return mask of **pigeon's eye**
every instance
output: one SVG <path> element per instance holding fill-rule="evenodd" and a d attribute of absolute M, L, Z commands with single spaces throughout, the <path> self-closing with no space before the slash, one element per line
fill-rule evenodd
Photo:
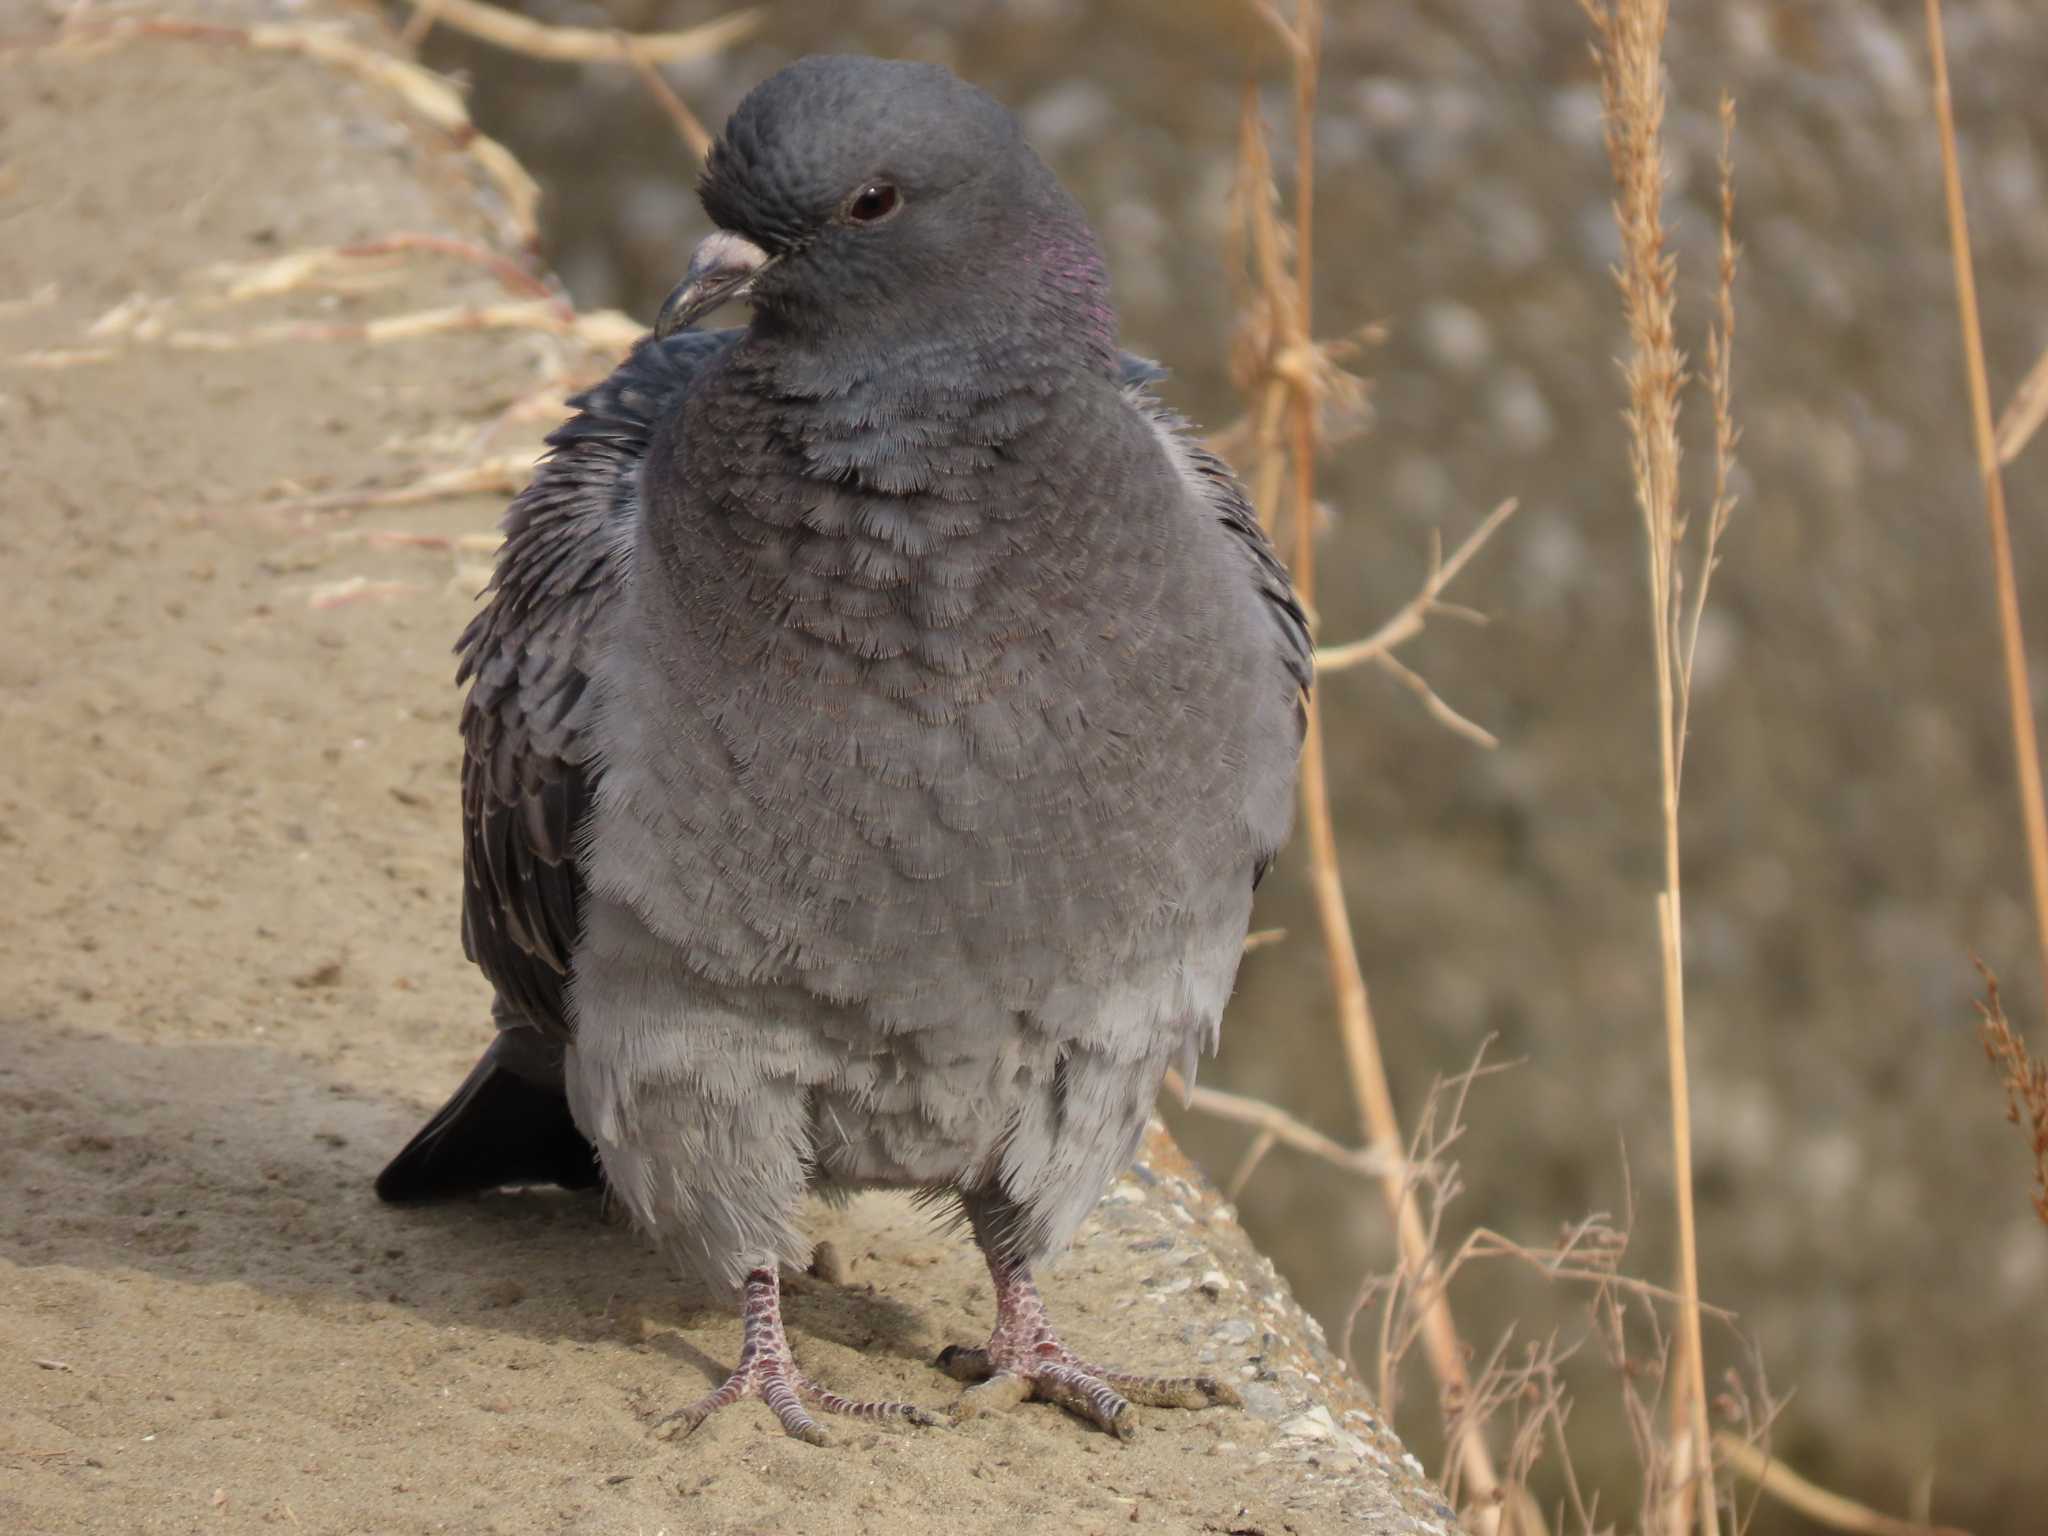
<path fill-rule="evenodd" d="M 846 206 L 846 217 L 853 223 L 875 223 L 887 218 L 897 210 L 901 201 L 896 187 L 887 183 L 868 183 L 858 191 Z"/>

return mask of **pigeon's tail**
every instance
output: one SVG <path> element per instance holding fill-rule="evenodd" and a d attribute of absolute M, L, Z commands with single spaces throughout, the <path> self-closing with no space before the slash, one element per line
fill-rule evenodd
<path fill-rule="evenodd" d="M 602 1179 L 595 1150 L 576 1127 L 560 1079 L 558 1063 L 552 1077 L 515 1068 L 508 1059 L 526 1054 L 507 1044 L 519 1031 L 496 1039 L 454 1095 L 390 1162 L 376 1179 L 376 1193 L 385 1202 L 401 1203 L 441 1199 L 515 1185 L 555 1183 L 574 1190 L 596 1186 Z"/>

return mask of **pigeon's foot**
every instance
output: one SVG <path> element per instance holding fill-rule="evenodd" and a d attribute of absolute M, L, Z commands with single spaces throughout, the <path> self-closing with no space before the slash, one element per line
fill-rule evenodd
<path fill-rule="evenodd" d="M 1131 1404 L 1198 1409 L 1221 1405 L 1242 1406 L 1242 1399 L 1231 1385 L 1208 1376 L 1154 1377 L 1106 1369 L 1081 1360 L 1064 1345 L 1050 1322 L 1026 1265 L 991 1257 L 990 1268 L 996 1283 L 998 1313 L 994 1330 L 986 1347 L 949 1346 L 938 1358 L 938 1366 L 957 1379 L 975 1384 L 962 1393 L 953 1411 L 956 1420 L 1005 1411 L 1032 1397 L 1052 1402 L 1123 1440 L 1134 1435 Z"/>
<path fill-rule="evenodd" d="M 663 1439 L 685 1436 L 697 1429 L 712 1413 L 749 1397 L 759 1397 L 774 1413 L 788 1435 L 816 1446 L 830 1444 L 829 1437 L 806 1408 L 807 1404 L 824 1412 L 873 1421 L 896 1420 L 930 1426 L 941 1422 L 935 1415 L 907 1403 L 853 1400 L 823 1388 L 802 1373 L 793 1358 L 780 1317 L 780 1296 L 777 1272 L 764 1268 L 748 1273 L 742 1310 L 743 1344 L 738 1367 L 717 1390 L 658 1421 L 656 1431 Z"/>

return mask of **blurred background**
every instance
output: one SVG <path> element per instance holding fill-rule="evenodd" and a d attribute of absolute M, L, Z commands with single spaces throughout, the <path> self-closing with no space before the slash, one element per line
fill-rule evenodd
<path fill-rule="evenodd" d="M 1973 953 L 2002 972 L 2015 1021 L 2043 1039 L 1919 7 L 1848 0 L 1731 0 L 1681 8 L 1672 37 L 1667 211 L 1680 264 L 1682 344 L 1702 356 L 1714 265 L 1719 93 L 1737 99 L 1739 493 L 1701 643 L 1684 800 L 1685 904 L 1704 1294 L 1735 1313 L 1788 1404 L 1772 1443 L 1800 1471 L 1886 1510 L 1916 1505 L 1982 1533 L 2038 1532 L 2048 1499 L 2048 1233 L 2028 1209 L 2026 1156 L 1972 1034 Z M 1491 626 L 1435 625 L 1403 656 L 1501 744 L 1490 752 L 1450 733 L 1370 668 L 1322 684 L 1347 893 L 1397 1096 L 1407 1116 L 1489 1036 L 1515 1068 L 1476 1087 L 1449 1233 L 1480 1223 L 1534 1244 L 1635 1190 L 1633 1270 L 1670 1279 L 1669 1160 L 1653 896 L 1661 875 L 1642 534 L 1624 454 L 1615 235 L 1587 22 L 1568 0 L 1332 5 L 1316 121 L 1318 332 L 1378 322 L 1370 427 L 1328 462 L 1319 594 L 1326 642 L 1364 635 L 1416 591 L 1435 529 L 1452 545 L 1505 496 L 1523 506 L 1453 591 Z M 772 6 L 749 42 L 667 78 L 714 129 L 750 85 L 804 51 L 861 51 L 942 60 L 1009 102 L 1102 233 L 1129 346 L 1165 360 L 1176 405 L 1216 428 L 1241 414 L 1228 375 L 1227 209 L 1241 91 L 1252 80 L 1284 128 L 1289 78 L 1268 29 L 1235 0 L 853 0 Z M 440 29 L 426 35 L 423 59 L 467 79 L 477 125 L 509 145 L 545 187 L 546 256 L 581 304 L 651 316 L 706 227 L 676 130 L 630 69 L 535 63 Z M 2048 21 L 2025 0 L 1953 0 L 1947 21 L 1995 404 L 2048 343 Z M 1248 956 L 1223 1052 L 1203 1080 L 1274 1101 L 1342 1140 L 1359 1141 L 1298 847 L 1266 885 L 1259 921 L 1290 936 Z M 1393 1250 L 1376 1188 L 1278 1151 L 1243 1191 L 1245 1221 L 1334 1335 L 1362 1275 L 1389 1267 Z M 1584 1331 L 1584 1297 L 1503 1266 L 1468 1272 L 1453 1297 L 1468 1342 Z M 1626 1510 L 1633 1459 L 1597 1347 L 1575 1369 L 1580 1477 Z M 2039 557 L 2046 442 L 2009 474 L 2023 604 L 2048 638 L 2048 574 Z M 720 13 L 700 0 L 526 0 L 535 18 L 640 31 L 680 28 Z M 1246 1145 L 1243 1129 L 1183 1116 L 1177 1130 L 1220 1179 Z M 1711 457 L 1704 396 L 1687 416 L 1690 505 L 1703 512 Z M 1429 1386 L 1415 1380 L 1401 1424 L 1434 1466 Z M 1744 1363 L 1732 1335 L 1709 1332 L 1710 1368 Z M 1809 1528 L 1767 1506 L 1758 1530 Z"/>

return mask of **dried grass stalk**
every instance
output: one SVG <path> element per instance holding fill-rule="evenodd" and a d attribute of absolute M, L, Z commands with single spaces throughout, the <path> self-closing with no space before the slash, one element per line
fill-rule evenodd
<path fill-rule="evenodd" d="M 1926 0 L 1935 111 L 1942 156 L 1944 186 L 1974 436 L 1992 547 L 1996 601 L 2039 954 L 2044 983 L 2044 1002 L 2048 1002 L 2048 811 L 2044 811 L 2043 783 L 1996 434 L 1994 429 L 1954 124 L 1940 0 Z"/>
<path fill-rule="evenodd" d="M 1682 1295 L 1625 1273 L 1632 1199 L 1619 1222 L 1597 1212 L 1565 1227 L 1549 1247 L 1532 1247 L 1485 1228 L 1475 1229 L 1426 1272 L 1403 1260 L 1389 1273 L 1364 1279 L 1336 1338 L 1345 1357 L 1362 1378 L 1375 1380 L 1381 1409 L 1391 1415 L 1397 1410 L 1401 1363 L 1423 1337 L 1428 1308 L 1474 1262 L 1509 1260 L 1551 1282 L 1589 1285 L 1593 1330 L 1610 1360 L 1645 1474 L 1644 1531 L 1658 1528 L 1691 1475 L 1688 1462 L 1674 1455 L 1657 1426 L 1657 1407 L 1668 1372 L 1669 1342 L 1659 1314 L 1683 1306 Z M 1598 1501 L 1579 1488 L 1566 1431 L 1572 1403 L 1555 1371 L 1576 1350 L 1551 1339 L 1517 1345 L 1511 1328 L 1487 1355 L 1473 1363 L 1465 1391 L 1439 1402 L 1448 1444 L 1481 1438 L 1498 1425 L 1507 1427 L 1502 1479 L 1491 1507 L 1468 1501 L 1480 1528 L 1526 1536 L 1549 1530 L 1527 1489 L 1538 1458 L 1552 1452 L 1576 1528 L 1589 1532 L 1611 1528 L 1593 1518 Z M 1463 1192 L 1460 1166 L 1452 1154 L 1464 1131 L 1467 1096 L 1478 1078 L 1506 1069 L 1483 1064 L 1484 1048 L 1465 1071 L 1434 1086 L 1423 1104 L 1405 1169 L 1433 1253 L 1442 1253 L 1446 1210 Z M 1731 1376 L 1725 1392 L 1727 1417 L 1744 1427 L 1745 1443 L 1763 1444 L 1775 1410 L 1759 1363 L 1746 1378 Z M 1377 1312 L 1372 1370 L 1357 1357 L 1354 1340 L 1367 1309 Z M 1444 1474 L 1445 1489 L 1456 1501 L 1463 1469 L 1454 1455 Z M 1650 1359 L 1629 1347 L 1630 1332 L 1649 1333 Z M 1709 1315 L 1732 1324 L 1729 1313 L 1707 1307 Z"/>
<path fill-rule="evenodd" d="M 1394 649 L 1422 632 L 1431 616 L 1445 615 L 1484 625 L 1486 616 L 1443 600 L 1442 592 L 1518 507 L 1512 498 L 1501 504 L 1469 534 L 1447 561 L 1442 555 L 1440 537 L 1433 535 L 1428 574 L 1415 596 L 1367 638 L 1333 647 L 1318 647 L 1314 657 L 1317 676 L 1366 664 L 1374 665 L 1417 696 L 1431 716 L 1447 728 L 1488 750 L 1499 745 L 1496 737 L 1451 707 L 1424 678 L 1393 655 Z"/>
<path fill-rule="evenodd" d="M 1660 1454 L 1676 1465 L 1665 1523 L 1675 1533 L 1688 1527 L 1695 1511 L 1703 1536 L 1717 1536 L 1720 1515 L 1713 1476 L 1701 1329 L 1685 1016 L 1679 824 L 1680 777 L 1699 624 L 1718 542 L 1734 505 L 1728 480 L 1736 438 L 1730 399 L 1735 251 L 1732 233 L 1731 106 L 1723 101 L 1722 217 L 1719 317 L 1708 347 L 1716 433 L 1716 481 L 1694 607 L 1686 619 L 1680 561 L 1688 524 L 1680 508 L 1678 418 L 1687 367 L 1674 332 L 1676 267 L 1662 220 L 1664 87 L 1663 44 L 1668 24 L 1668 0 L 1581 0 L 1594 28 L 1622 258 L 1616 274 L 1632 349 L 1623 367 L 1628 396 L 1629 455 L 1635 494 L 1645 531 L 1657 706 L 1657 738 L 1664 879 L 1657 904 L 1679 1251 L 1680 1310 L 1669 1441 Z M 1653 1440 L 1644 1446 L 1654 1461 L 1660 1453 Z"/>
<path fill-rule="evenodd" d="M 383 345 L 440 335 L 498 330 L 528 330 L 568 336 L 578 333 L 577 317 L 564 317 L 561 306 L 553 298 L 488 305 L 455 305 L 382 316 L 361 322 L 285 321 L 231 330 L 170 327 L 161 313 L 146 312 L 141 324 L 99 330 L 99 337 L 116 336 L 133 346 L 154 344 L 180 351 L 227 352 L 273 345 L 344 342 Z M 111 360 L 121 355 L 118 348 L 51 349 L 17 355 L 10 361 L 19 366 L 54 367 Z"/>
<path fill-rule="evenodd" d="M 390 258 L 418 253 L 448 257 L 478 267 L 490 273 L 508 292 L 529 298 L 557 298 L 566 315 L 568 306 L 548 283 L 501 254 L 466 241 L 426 233 L 400 232 L 335 247 L 308 247 L 258 261 L 214 263 L 193 275 L 198 281 L 220 288 L 220 298 L 230 304 L 269 298 L 330 283 L 335 273 Z"/>
<path fill-rule="evenodd" d="M 1441 554 L 1440 542 L 1432 551 L 1428 574 L 1422 587 L 1403 607 L 1366 638 L 1332 647 L 1319 647 L 1314 655 L 1318 676 L 1377 661 L 1423 631 L 1430 616 L 1443 613 L 1482 623 L 1485 617 L 1442 601 L 1442 594 L 1462 570 L 1517 509 L 1518 503 L 1512 498 L 1501 503 L 1461 543 L 1447 560 Z"/>
<path fill-rule="evenodd" d="M 515 495 L 529 483 L 538 453 L 529 448 L 426 474 L 404 485 L 384 489 L 360 488 L 293 498 L 289 505 L 300 511 L 337 512 L 418 505 L 477 494 Z M 485 553 L 496 549 L 499 536 L 489 535 L 486 543 L 474 547 Z"/>
<path fill-rule="evenodd" d="M 1322 15 L 1319 0 L 1299 0 L 1291 19 L 1254 2 L 1286 50 L 1293 73 L 1296 165 L 1291 239 L 1275 212 L 1277 196 L 1253 97 L 1247 93 L 1233 218 L 1251 248 L 1250 266 L 1236 269 L 1243 305 L 1236 360 L 1239 382 L 1251 398 L 1254 442 L 1251 482 L 1262 519 L 1273 526 L 1286 484 L 1294 579 L 1304 607 L 1314 617 L 1317 452 L 1330 406 L 1362 402 L 1363 387 L 1340 367 L 1332 345 L 1316 341 L 1312 323 L 1314 183 L 1314 111 L 1320 67 Z M 1404 1145 L 1382 1059 L 1345 898 L 1330 802 L 1320 702 L 1308 700 L 1300 791 L 1310 884 L 1337 1006 L 1339 1030 L 1355 1099 L 1370 1140 L 1380 1148 Z M 1403 1269 L 1418 1299 L 1419 1334 L 1448 1417 L 1472 1397 L 1464 1350 L 1451 1314 L 1405 1160 L 1397 1158 L 1380 1183 L 1393 1220 Z M 1462 1431 L 1451 1436 L 1452 1475 L 1492 1529 L 1497 1525 L 1501 1480 L 1482 1434 Z"/>
<path fill-rule="evenodd" d="M 1233 1201 L 1256 1166 L 1275 1145 L 1285 1145 L 1345 1171 L 1373 1178 L 1384 1178 L 1400 1164 L 1398 1154 L 1379 1147 L 1347 1148 L 1266 1101 L 1199 1086 L 1189 1087 L 1175 1071 L 1169 1070 L 1164 1085 L 1165 1091 L 1178 1097 L 1187 1109 L 1258 1129 L 1252 1148 L 1225 1189 Z"/>
<path fill-rule="evenodd" d="M 713 135 L 660 73 L 656 60 L 647 53 L 638 38 L 620 32 L 617 36 L 618 47 L 670 121 L 694 158 L 701 164 L 707 160 L 713 143 Z"/>
<path fill-rule="evenodd" d="M 1735 329 L 1734 288 L 1740 253 L 1733 236 L 1735 209 L 1733 143 L 1736 120 L 1734 101 L 1724 93 L 1720 105 L 1722 137 L 1718 164 L 1720 209 L 1716 317 L 1707 337 L 1707 375 L 1715 436 L 1714 483 L 1707 528 L 1690 614 L 1683 634 L 1672 637 L 1678 658 L 1677 674 L 1676 775 L 1682 786 L 1684 752 L 1688 734 L 1695 657 L 1711 579 L 1719 564 L 1719 545 L 1737 503 L 1731 477 L 1740 435 L 1732 410 L 1732 364 Z M 1681 517 L 1674 532 L 1674 544 L 1684 539 L 1684 522 Z M 1674 608 L 1680 594 L 1674 587 Z"/>
<path fill-rule="evenodd" d="M 1742 1438 L 1724 1432 L 1716 1435 L 1715 1448 L 1730 1467 L 1768 1494 L 1819 1525 L 1856 1536 L 1968 1536 L 1967 1532 L 1951 1527 L 1925 1525 L 1888 1516 L 1817 1485 Z"/>
<path fill-rule="evenodd" d="M 610 30 L 549 25 L 478 0 L 412 0 L 418 13 L 427 15 L 433 24 L 451 27 L 493 45 L 532 58 L 557 62 L 618 62 L 621 56 L 619 34 Z M 747 8 L 678 32 L 634 35 L 630 40 L 632 55 L 652 63 L 677 62 L 711 55 L 749 36 L 760 24 L 763 12 Z"/>

